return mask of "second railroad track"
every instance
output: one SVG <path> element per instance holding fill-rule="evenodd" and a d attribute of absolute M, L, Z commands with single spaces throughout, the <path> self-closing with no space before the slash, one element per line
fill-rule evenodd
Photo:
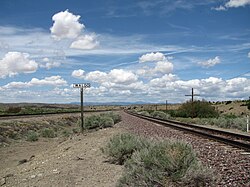
<path fill-rule="evenodd" d="M 242 149 L 246 151 L 250 152 L 250 135 L 238 133 L 231 132 L 218 129 L 211 128 L 199 125 L 193 124 L 189 124 L 173 120 L 168 120 L 156 118 L 126 111 L 126 113 L 158 124 L 169 127 L 184 131 L 201 136 L 205 138 L 211 139 L 228 145 Z"/>

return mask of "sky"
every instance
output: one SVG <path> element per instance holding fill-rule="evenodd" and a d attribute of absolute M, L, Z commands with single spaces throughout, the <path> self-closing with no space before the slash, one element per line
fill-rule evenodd
<path fill-rule="evenodd" d="M 190 94 L 192 87 L 199 96 L 194 99 L 204 99 L 210 101 L 235 100 L 249 99 L 250 90 L 250 0 L 132 0 L 52 0 L 35 1 L 31 0 L 0 0 L 0 103 L 34 102 L 41 103 L 67 103 L 79 101 L 80 90 L 72 87 L 74 83 L 90 83 L 92 87 L 84 89 L 84 100 L 90 102 L 133 102 L 164 103 L 167 99 L 169 103 L 177 103 L 184 102 L 190 99 L 186 94 Z"/>

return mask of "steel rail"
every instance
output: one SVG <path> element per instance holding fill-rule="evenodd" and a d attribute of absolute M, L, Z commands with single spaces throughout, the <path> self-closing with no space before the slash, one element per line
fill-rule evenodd
<path fill-rule="evenodd" d="M 12 114 L 4 115 L 0 115 L 0 120 L 7 119 L 27 117 L 32 117 L 37 116 L 37 117 L 41 116 L 52 115 L 69 114 L 72 114 L 81 113 L 81 111 L 68 111 L 70 112 L 64 111 L 66 112 L 52 112 L 42 113 L 26 114 Z M 89 113 L 94 112 L 106 112 L 117 111 L 115 110 L 87 110 L 83 112 Z"/>
<path fill-rule="evenodd" d="M 217 129 L 213 129 L 193 124 L 187 124 L 182 122 L 171 120 L 166 120 L 152 117 L 125 111 L 127 113 L 134 116 L 153 122 L 161 125 L 166 126 L 180 130 L 189 132 L 193 134 L 217 141 L 226 144 L 231 145 L 231 146 L 246 150 L 246 151 L 250 151 L 250 136 L 248 135 L 240 134 L 221 130 Z"/>

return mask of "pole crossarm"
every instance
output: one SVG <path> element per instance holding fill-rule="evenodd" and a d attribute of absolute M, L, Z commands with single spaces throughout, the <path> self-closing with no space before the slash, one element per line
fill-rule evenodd
<path fill-rule="evenodd" d="M 194 89 L 192 87 L 192 90 L 191 95 L 184 95 L 187 96 L 191 96 L 192 98 L 192 103 L 194 100 L 194 96 L 201 96 L 198 94 L 194 94 Z"/>

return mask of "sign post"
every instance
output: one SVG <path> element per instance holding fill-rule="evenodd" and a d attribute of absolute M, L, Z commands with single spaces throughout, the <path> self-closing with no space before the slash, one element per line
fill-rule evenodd
<path fill-rule="evenodd" d="M 84 128 L 84 114 L 83 110 L 84 112 L 83 103 L 83 95 L 84 89 L 89 88 L 90 88 L 91 84 L 90 86 L 90 83 L 80 83 L 76 84 L 73 84 L 73 88 L 80 88 L 80 92 L 81 104 L 81 131 L 83 134 Z"/>

